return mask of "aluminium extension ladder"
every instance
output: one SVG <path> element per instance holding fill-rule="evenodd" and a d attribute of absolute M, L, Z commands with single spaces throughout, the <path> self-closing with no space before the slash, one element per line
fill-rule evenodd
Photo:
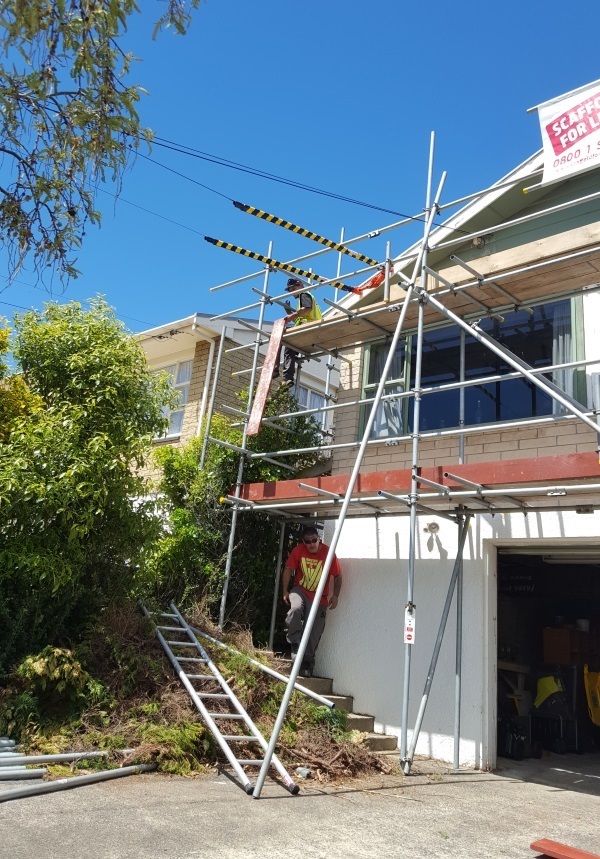
<path fill-rule="evenodd" d="M 245 710 L 242 705 L 196 637 L 194 633 L 174 604 L 170 604 L 171 612 L 151 612 L 140 602 L 141 611 L 153 624 L 158 638 L 179 678 L 242 784 L 246 793 L 251 795 L 255 787 L 242 767 L 262 767 L 264 758 L 242 759 L 236 756 L 231 746 L 240 743 L 256 743 L 266 753 L 268 744 Z M 277 757 L 273 755 L 271 762 L 288 790 L 293 794 L 297 794 L 299 789 Z M 229 704 L 229 710 L 225 712 L 210 711 L 204 702 L 217 701 Z M 223 734 L 217 722 L 225 722 L 232 727 L 236 726 L 241 729 L 240 733 Z M 167 639 L 162 633 L 179 633 L 186 637 Z M 188 673 L 190 669 L 194 672 L 195 666 L 200 670 L 211 673 Z M 160 618 L 164 619 L 174 625 L 162 625 Z M 191 649 L 195 656 L 183 655 L 182 651 L 189 653 Z M 200 684 L 201 688 L 195 688 L 195 683 Z"/>

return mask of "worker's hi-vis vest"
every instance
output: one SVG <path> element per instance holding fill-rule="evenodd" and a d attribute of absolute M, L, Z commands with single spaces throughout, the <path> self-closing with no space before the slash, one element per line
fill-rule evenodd
<path fill-rule="evenodd" d="M 294 321 L 295 325 L 321 320 L 322 314 L 320 309 L 314 297 L 311 294 L 312 302 L 312 306 L 309 314 L 299 318 Z M 297 310 L 306 309 L 301 307 L 300 297 L 297 297 Z"/>

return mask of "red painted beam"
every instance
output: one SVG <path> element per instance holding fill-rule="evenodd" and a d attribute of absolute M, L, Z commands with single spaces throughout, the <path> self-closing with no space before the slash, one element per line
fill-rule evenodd
<path fill-rule="evenodd" d="M 531 849 L 554 859 L 600 859 L 600 855 L 577 849 L 549 839 L 543 838 L 531 843 Z"/>
<path fill-rule="evenodd" d="M 451 463 L 441 466 L 423 468 L 419 470 L 420 475 L 441 484 L 456 488 L 460 486 L 443 476 L 446 471 L 486 486 L 532 484 L 540 482 L 553 483 L 575 480 L 600 479 L 600 466 L 597 454 L 592 451 L 559 456 L 484 462 L 462 465 Z M 298 479 L 293 480 L 247 484 L 243 486 L 241 497 L 254 502 L 267 501 L 298 500 L 317 497 L 307 491 L 298 487 Z M 400 493 L 409 491 L 411 483 L 411 469 L 384 471 L 371 471 L 359 474 L 355 489 L 355 494 L 374 494 L 379 489 Z M 350 474 L 301 480 L 303 483 L 342 495 L 346 493 Z"/>

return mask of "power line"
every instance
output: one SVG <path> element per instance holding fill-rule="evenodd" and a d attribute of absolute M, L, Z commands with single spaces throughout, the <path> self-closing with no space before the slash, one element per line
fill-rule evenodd
<path fill-rule="evenodd" d="M 424 221 L 423 217 L 411 216 L 390 209 L 342 195 L 284 177 L 227 159 L 189 147 L 161 137 L 156 136 L 153 141 L 157 146 L 211 163 L 226 167 L 275 182 L 324 196 L 386 213 L 420 222 Z"/>

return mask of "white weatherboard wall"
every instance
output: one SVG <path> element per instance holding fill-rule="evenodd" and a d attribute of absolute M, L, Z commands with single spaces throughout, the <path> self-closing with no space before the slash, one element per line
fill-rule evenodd
<path fill-rule="evenodd" d="M 350 519 L 344 525 L 337 550 L 345 580 L 338 608 L 329 612 L 326 627 L 317 655 L 316 673 L 333 678 L 336 694 L 354 694 L 354 711 L 375 715 L 375 729 L 400 736 L 404 660 L 403 627 L 407 591 L 409 519 L 405 517 Z M 585 543 L 600 545 L 600 514 L 584 515 L 570 512 L 554 512 L 473 517 L 464 550 L 462 688 L 460 765 L 486 769 L 496 765 L 496 661 L 497 647 L 496 608 L 497 602 L 496 559 L 498 546 L 526 546 L 530 549 L 539 546 L 541 554 L 551 546 L 576 546 Z M 416 606 L 416 635 L 412 655 L 409 718 L 409 743 L 423 691 L 456 554 L 458 529 L 452 522 L 429 515 L 418 516 L 414 598 Z M 454 756 L 454 717 L 456 602 L 454 597 L 416 753 L 452 763 Z M 439 532 L 433 536 L 423 531 L 427 523 L 434 521 L 439 525 Z M 328 524 L 324 539 L 332 535 L 333 525 Z"/>

